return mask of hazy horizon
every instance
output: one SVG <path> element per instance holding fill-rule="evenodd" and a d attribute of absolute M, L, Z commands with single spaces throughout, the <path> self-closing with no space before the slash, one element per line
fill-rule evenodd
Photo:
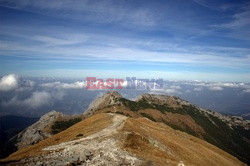
<path fill-rule="evenodd" d="M 26 77 L 22 77 L 12 74 L 1 77 L 0 84 L 0 116 L 9 115 L 17 115 L 35 117 L 41 116 L 52 110 L 56 110 L 68 114 L 81 114 L 88 108 L 89 104 L 99 96 L 110 90 L 115 90 L 122 94 L 127 99 L 133 100 L 141 94 L 150 93 L 177 96 L 191 103 L 199 106 L 203 108 L 208 109 L 226 114 L 243 116 L 247 117 L 250 112 L 250 107 L 249 103 L 250 97 L 250 83 L 237 82 L 239 83 L 226 82 L 189 81 L 178 81 L 164 80 L 163 85 L 163 89 L 146 89 L 142 90 L 138 89 L 126 89 L 127 82 L 125 81 L 123 85 L 123 89 L 89 90 L 85 89 L 87 84 L 85 78 L 80 79 L 72 78 L 74 79 L 66 78 L 48 78 L 42 77 L 38 78 Z"/>

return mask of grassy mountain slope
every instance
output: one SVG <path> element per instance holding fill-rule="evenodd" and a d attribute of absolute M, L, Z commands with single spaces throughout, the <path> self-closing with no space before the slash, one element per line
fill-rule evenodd
<path fill-rule="evenodd" d="M 28 164 L 45 164 L 52 165 L 56 163 L 62 165 L 86 164 L 93 165 L 146 165 L 194 165 L 245 165 L 231 155 L 199 138 L 190 135 L 186 133 L 171 128 L 163 123 L 154 122 L 145 118 L 129 118 L 123 115 L 115 114 L 100 113 L 92 116 L 51 137 L 36 144 L 18 151 L 13 154 L 1 162 L 1 164 L 23 165 Z"/>

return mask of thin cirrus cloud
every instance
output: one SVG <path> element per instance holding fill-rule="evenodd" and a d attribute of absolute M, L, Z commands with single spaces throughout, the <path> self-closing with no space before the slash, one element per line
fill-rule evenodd
<path fill-rule="evenodd" d="M 201 0 L 175 2 L 171 1 L 145 2 L 138 6 L 142 2 L 126 1 L 69 1 L 62 1 L 56 0 L 52 2 L 23 0 L 18 1 L 0 0 L 0 5 L 3 10 L 3 22 L 0 33 L 0 55 L 2 59 L 1 65 L 5 68 L 5 73 L 15 72 L 13 68 L 22 74 L 33 75 L 38 70 L 53 70 L 64 69 L 64 73 L 70 70 L 101 70 L 109 68 L 111 64 L 119 61 L 119 70 L 128 71 L 128 61 L 134 63 L 134 71 L 144 69 L 150 71 L 169 72 L 168 66 L 174 66 L 170 69 L 178 73 L 189 72 L 196 72 L 198 80 L 201 74 L 208 79 L 210 74 L 215 73 L 219 75 L 224 75 L 219 81 L 239 81 L 238 77 L 249 81 L 248 77 L 243 78 L 250 72 L 249 64 L 250 60 L 249 37 L 249 3 L 219 1 L 221 2 Z M 27 67 L 19 70 L 21 61 Z M 232 77 L 226 80 L 221 79 L 230 75 Z M 57 76 L 55 72 L 53 76 Z"/>
<path fill-rule="evenodd" d="M 241 28 L 249 26 L 250 22 L 250 11 L 249 13 L 250 7 L 250 2 L 246 3 L 245 5 L 241 6 L 240 5 L 239 11 L 234 13 L 232 16 L 230 21 L 226 23 L 219 25 L 217 26 L 219 27 L 231 29 Z"/>
<path fill-rule="evenodd" d="M 123 61 L 128 60 L 144 61 L 153 62 L 172 62 L 192 64 L 206 64 L 214 66 L 218 66 L 221 65 L 229 67 L 235 67 L 248 66 L 250 59 L 249 55 L 241 58 L 235 57 L 224 57 L 224 54 L 220 54 L 220 50 L 224 50 L 227 49 L 231 52 L 241 52 L 245 55 L 250 49 L 230 48 L 219 48 L 193 47 L 192 52 L 190 49 L 183 47 L 179 47 L 172 50 L 173 48 L 169 42 L 169 51 L 167 46 L 164 49 L 167 51 L 153 51 L 157 48 L 150 48 L 153 50 L 147 50 L 136 48 L 136 44 L 133 48 L 132 45 L 134 43 L 141 43 L 137 45 L 139 47 L 147 47 L 147 44 L 142 44 L 142 41 L 135 39 L 126 43 L 127 44 L 116 42 L 116 44 L 108 41 L 116 41 L 123 40 L 120 38 L 109 38 L 111 37 L 97 38 L 96 40 L 102 41 L 106 40 L 105 45 L 93 45 L 85 46 L 84 44 L 80 47 L 73 46 L 69 47 L 59 46 L 62 45 L 69 45 L 78 43 L 85 42 L 85 38 L 81 40 L 69 40 L 57 38 L 53 38 L 48 36 L 36 36 L 29 41 L 42 41 L 44 45 L 39 44 L 37 45 L 28 45 L 21 43 L 11 43 L 3 41 L 1 47 L 1 52 L 10 52 L 12 56 L 20 52 L 26 52 L 33 53 L 39 52 L 40 56 L 33 57 L 34 54 L 25 56 L 31 58 L 46 58 L 48 59 L 53 58 L 69 60 L 76 60 L 87 59 L 91 60 L 96 59 L 113 61 L 114 60 L 119 60 Z M 14 46 L 18 50 L 9 51 Z M 47 48 L 53 45 L 57 45 L 59 47 Z M 160 46 L 158 44 L 158 50 L 164 47 L 164 45 Z M 96 37 L 89 37 L 89 40 Z M 212 49 L 218 51 L 211 51 Z M 67 36 L 71 36 L 68 33 Z"/>
<path fill-rule="evenodd" d="M 81 35 L 76 35 L 78 36 L 72 36 L 69 38 L 57 38 L 49 36 L 35 36 L 31 39 L 39 42 L 41 42 L 47 46 L 51 46 L 66 45 L 71 45 L 80 43 L 86 41 L 85 36 Z"/>
<path fill-rule="evenodd" d="M 134 27 L 138 26 L 142 27 L 153 26 L 156 24 L 155 21 L 156 15 L 146 8 L 142 8 L 136 9 L 128 6 L 121 1 L 93 1 L 87 0 L 83 1 L 79 0 L 75 1 L 62 1 L 56 0 L 52 2 L 50 1 L 27 1 L 23 0 L 17 1 L 8 1 L 2 0 L 3 6 L 14 8 L 45 15 L 54 15 L 55 17 L 68 18 L 78 20 L 82 20 L 91 22 L 106 23 L 117 23 L 127 27 L 129 25 Z"/>

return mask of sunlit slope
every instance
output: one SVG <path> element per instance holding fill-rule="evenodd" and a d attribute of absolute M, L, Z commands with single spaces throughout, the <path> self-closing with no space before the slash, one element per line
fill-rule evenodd
<path fill-rule="evenodd" d="M 29 147 L 16 152 L 3 161 L 17 161 L 11 164 L 17 165 L 34 164 L 40 163 L 52 165 L 52 162 L 58 163 L 62 165 L 73 164 L 82 164 L 86 163 L 96 165 L 117 165 L 121 164 L 148 165 L 179 165 L 177 164 L 192 165 L 245 165 L 234 157 L 220 149 L 212 145 L 201 139 L 195 137 L 188 134 L 171 128 L 163 123 L 154 122 L 146 118 L 129 118 L 125 116 L 117 114 L 112 114 L 103 113 L 99 114 L 96 114 L 53 136 L 47 139 Z"/>

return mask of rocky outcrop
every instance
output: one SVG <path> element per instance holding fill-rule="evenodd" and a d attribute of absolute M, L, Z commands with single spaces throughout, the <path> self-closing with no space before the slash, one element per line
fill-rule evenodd
<path fill-rule="evenodd" d="M 188 105 L 191 103 L 187 103 L 189 102 L 183 100 L 176 96 L 161 95 L 157 94 L 145 94 L 138 96 L 136 100 L 137 102 L 141 101 L 145 101 L 149 103 L 150 104 L 155 104 L 168 106 L 174 108 L 178 108 L 182 106 L 183 105 Z"/>
<path fill-rule="evenodd" d="M 224 115 L 220 113 L 209 110 L 203 109 L 199 107 L 196 107 L 200 110 L 206 114 L 212 115 L 212 116 L 216 117 L 224 122 L 229 126 L 232 128 L 238 127 L 242 128 L 246 130 L 249 130 L 250 128 L 250 120 L 245 120 L 241 117 L 237 116 Z"/>
<path fill-rule="evenodd" d="M 115 91 L 111 91 L 113 92 L 108 92 L 100 96 L 92 102 L 88 108 L 84 113 L 84 115 L 89 116 L 93 115 L 97 110 L 100 110 L 106 106 L 116 105 L 120 103 L 122 103 L 118 100 L 123 97 L 121 96 L 123 95 L 121 95 L 117 92 Z"/>
<path fill-rule="evenodd" d="M 61 112 L 51 111 L 40 118 L 40 120 L 34 124 L 30 126 L 21 132 L 16 136 L 17 141 L 16 145 L 18 150 L 19 149 L 20 149 L 36 143 L 40 142 L 40 141 L 52 136 L 51 132 L 45 131 L 46 127 L 47 127 L 52 124 L 59 119 L 65 116 Z"/>

